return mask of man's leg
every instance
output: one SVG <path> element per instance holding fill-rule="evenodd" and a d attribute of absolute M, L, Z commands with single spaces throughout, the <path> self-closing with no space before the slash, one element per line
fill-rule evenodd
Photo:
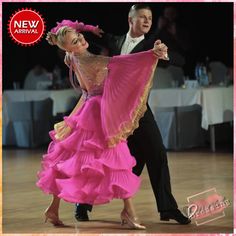
<path fill-rule="evenodd" d="M 139 128 L 135 130 L 132 140 L 133 142 L 129 145 L 131 153 L 134 155 L 137 161 L 137 167 L 134 168 L 134 173 L 140 174 L 142 170 L 144 163 L 146 163 L 149 176 L 152 187 L 156 200 L 158 210 L 161 214 L 161 219 L 164 220 L 175 219 L 181 224 L 185 224 L 190 223 L 190 220 L 182 215 L 178 208 L 177 204 L 171 192 L 171 188 L 169 171 L 166 150 L 163 144 L 161 135 L 158 127 L 155 121 L 150 109 L 148 109 L 144 116 L 140 121 Z M 127 143 L 129 144 L 129 138 Z"/>
<path fill-rule="evenodd" d="M 91 212 L 92 211 L 92 207 L 94 206 L 87 204 L 82 204 L 76 203 L 75 208 L 75 217 L 77 220 L 78 221 L 89 221 L 88 212 L 89 211 Z"/>
<path fill-rule="evenodd" d="M 135 175 L 140 176 L 144 167 L 145 163 L 145 159 L 143 157 L 142 149 L 142 145 L 140 143 L 139 137 L 140 136 L 136 135 L 136 129 L 134 135 L 131 135 L 128 139 L 128 145 L 131 155 L 135 157 L 136 161 L 136 165 L 132 168 L 134 169 L 132 170 Z"/>
<path fill-rule="evenodd" d="M 142 147 L 143 147 L 145 155 L 145 159 L 148 172 L 155 197 L 156 198 L 157 206 L 159 212 L 164 211 L 176 210 L 178 207 L 176 201 L 171 192 L 171 187 L 169 170 L 166 150 L 163 144 L 161 135 L 158 127 L 151 112 L 152 111 L 147 111 L 147 116 L 146 123 L 142 127 L 143 143 Z"/>

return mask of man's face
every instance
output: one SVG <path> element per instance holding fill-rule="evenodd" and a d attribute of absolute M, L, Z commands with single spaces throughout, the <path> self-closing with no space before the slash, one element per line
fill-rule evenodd
<path fill-rule="evenodd" d="M 146 9 L 139 9 L 141 10 L 137 10 L 134 14 L 134 16 L 129 18 L 129 22 L 131 29 L 132 32 L 137 35 L 137 37 L 142 35 L 148 33 L 151 27 L 152 23 L 152 13 L 150 10 Z"/>

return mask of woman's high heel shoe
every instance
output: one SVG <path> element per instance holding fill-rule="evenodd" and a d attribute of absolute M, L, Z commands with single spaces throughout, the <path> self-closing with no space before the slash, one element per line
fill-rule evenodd
<path fill-rule="evenodd" d="M 44 214 L 45 214 L 45 224 L 49 219 L 50 223 L 51 223 L 55 226 L 62 226 L 64 225 L 62 221 L 60 220 L 59 219 L 57 215 L 53 212 L 48 211 L 46 210 Z"/>
<path fill-rule="evenodd" d="M 124 226 L 124 225 L 128 225 L 129 228 L 132 229 L 144 230 L 147 228 L 144 226 L 139 223 L 138 223 L 137 219 L 138 220 L 137 218 L 133 218 L 130 216 L 128 214 L 124 209 L 121 213 L 121 225 Z"/>

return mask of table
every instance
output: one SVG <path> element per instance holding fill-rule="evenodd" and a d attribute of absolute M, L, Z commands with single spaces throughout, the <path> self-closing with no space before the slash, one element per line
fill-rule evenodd
<path fill-rule="evenodd" d="M 43 138 L 38 137 L 37 141 L 38 140 L 43 142 L 48 136 L 48 132 L 50 129 L 50 127 L 47 128 L 47 122 L 39 121 L 26 120 L 17 122 L 11 120 L 10 113 L 12 116 L 12 105 L 15 102 L 32 102 L 44 100 L 50 97 L 53 101 L 53 116 L 55 116 L 59 113 L 64 113 L 70 110 L 72 110 L 76 103 L 80 94 L 73 89 L 67 89 L 63 90 L 8 90 L 3 92 L 2 101 L 3 135 L 3 145 L 15 145 L 27 147 L 33 143 L 31 135 L 29 135 L 35 126 L 38 130 L 39 124 L 42 129 L 40 133 Z M 46 135 L 42 136 L 44 132 Z"/>
<path fill-rule="evenodd" d="M 215 151 L 214 125 L 223 123 L 228 122 L 233 120 L 233 85 L 228 87 L 209 87 L 203 88 L 185 89 L 181 88 L 155 89 L 151 90 L 149 98 L 149 104 L 151 108 L 160 107 L 175 107 L 188 106 L 196 104 L 200 105 L 202 108 L 202 119 L 201 124 L 202 128 L 206 130 L 210 127 L 211 139 L 211 145 L 212 151 Z"/>
<path fill-rule="evenodd" d="M 53 114 L 55 117 L 57 113 L 63 113 L 69 110 L 73 109 L 73 100 L 78 98 L 81 94 L 73 89 L 65 89 L 63 90 L 7 90 L 3 92 L 2 100 L 3 108 L 3 121 L 7 122 L 9 119 L 8 120 L 7 107 L 9 102 L 18 101 L 38 101 L 50 98 L 53 100 Z"/>

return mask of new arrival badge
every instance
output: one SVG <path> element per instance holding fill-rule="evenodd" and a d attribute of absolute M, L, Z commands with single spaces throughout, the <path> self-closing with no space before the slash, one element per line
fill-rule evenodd
<path fill-rule="evenodd" d="M 13 41 L 22 46 L 31 46 L 39 42 L 41 39 L 45 31 L 45 23 L 43 18 L 40 14 L 40 13 L 34 10 L 30 9 L 22 9 L 17 11 L 10 17 L 8 25 L 8 31 Z"/>

